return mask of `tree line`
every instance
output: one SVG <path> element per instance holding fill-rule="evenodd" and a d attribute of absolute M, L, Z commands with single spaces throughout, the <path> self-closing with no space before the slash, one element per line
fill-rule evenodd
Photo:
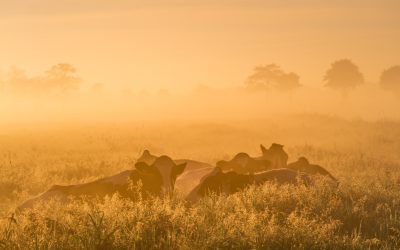
<path fill-rule="evenodd" d="M 279 66 L 275 64 L 264 65 L 256 66 L 253 73 L 249 76 L 245 82 L 247 89 L 254 91 L 265 91 L 274 90 L 288 92 L 292 91 L 302 86 L 299 80 L 300 78 L 298 74 L 291 72 L 286 72 Z M 323 78 L 324 85 L 330 88 L 341 92 L 345 95 L 351 90 L 360 85 L 365 83 L 365 79 L 358 66 L 348 59 L 341 59 L 332 63 L 330 67 L 326 72 Z M 382 89 L 400 94 L 400 66 L 392 66 L 382 72 L 379 80 L 379 84 Z"/>
<path fill-rule="evenodd" d="M 61 63 L 52 66 L 41 75 L 31 77 L 27 75 L 25 71 L 14 67 L 4 78 L 0 77 L 0 92 L 24 94 L 69 94 L 78 91 L 82 80 L 76 75 L 77 69 L 68 63 Z M 273 90 L 283 92 L 290 92 L 302 86 L 299 75 L 293 72 L 286 72 L 279 66 L 275 64 L 269 64 L 265 65 L 260 65 L 255 67 L 253 73 L 249 76 L 245 82 L 246 89 L 253 91 L 269 91 Z M 323 77 L 324 86 L 339 91 L 345 96 L 348 92 L 365 83 L 365 79 L 358 66 L 348 59 L 342 59 L 333 62 Z M 379 86 L 383 89 L 400 95 L 400 66 L 392 66 L 382 72 L 379 81 Z"/>
<path fill-rule="evenodd" d="M 79 90 L 81 79 L 76 74 L 76 70 L 71 64 L 61 63 L 52 66 L 41 75 L 29 77 L 24 70 L 14 67 L 2 78 L 0 78 L 0 92 L 24 94 L 66 94 L 75 92 Z"/>

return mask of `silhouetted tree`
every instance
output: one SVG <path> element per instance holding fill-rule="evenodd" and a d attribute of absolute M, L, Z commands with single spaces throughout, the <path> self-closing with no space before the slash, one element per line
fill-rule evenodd
<path fill-rule="evenodd" d="M 382 89 L 395 92 L 399 94 L 400 94 L 400 66 L 392 66 L 392 67 L 388 69 L 383 71 L 380 78 L 380 85 Z"/>
<path fill-rule="evenodd" d="M 53 66 L 46 72 L 44 80 L 45 88 L 52 89 L 58 89 L 64 92 L 66 92 L 75 91 L 79 89 L 80 80 L 79 78 L 75 76 L 76 70 L 72 65 L 68 64 L 58 64 Z"/>
<path fill-rule="evenodd" d="M 267 65 L 263 65 L 255 67 L 253 74 L 249 76 L 246 82 L 246 85 L 249 90 L 272 90 L 270 89 L 281 91 L 290 91 L 301 86 L 299 82 L 299 76 L 294 73 L 285 73 L 278 65 L 272 64 Z"/>
<path fill-rule="evenodd" d="M 325 86 L 341 91 L 345 95 L 352 89 L 359 85 L 364 83 L 364 78 L 358 68 L 354 63 L 347 59 L 342 59 L 332 63 L 331 67 L 326 73 L 323 80 L 327 82 Z"/>
<path fill-rule="evenodd" d="M 6 82 L 7 87 L 11 92 L 18 93 L 26 93 L 30 94 L 34 93 L 45 94 L 52 93 L 65 94 L 74 91 L 78 90 L 80 82 L 79 78 L 75 76 L 76 71 L 75 68 L 68 64 L 58 64 L 51 67 L 44 75 L 40 76 L 28 77 L 26 73 L 22 70 L 17 68 L 13 68 L 8 75 L 8 78 Z"/>

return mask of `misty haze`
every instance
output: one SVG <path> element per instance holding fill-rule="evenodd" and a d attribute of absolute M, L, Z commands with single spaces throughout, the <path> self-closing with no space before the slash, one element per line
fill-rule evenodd
<path fill-rule="evenodd" d="M 0 3 L 0 179 L 0 249 L 400 249 L 400 46 L 400 2 L 392 0 L 313 1 L 242 0 L 222 1 L 138 1 L 17 0 Z"/>

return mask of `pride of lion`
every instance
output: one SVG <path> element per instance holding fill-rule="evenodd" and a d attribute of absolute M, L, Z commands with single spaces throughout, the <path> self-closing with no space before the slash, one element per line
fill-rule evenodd
<path fill-rule="evenodd" d="M 296 161 L 288 164 L 288 155 L 283 149 L 283 145 L 273 143 L 268 149 L 261 145 L 262 156 L 252 157 L 246 153 L 238 153 L 229 161 L 222 160 L 217 162 L 215 166 L 208 163 L 185 159 L 172 160 L 169 156 L 155 156 L 147 150 L 138 158 L 134 169 L 124 171 L 118 174 L 87 183 L 66 186 L 56 185 L 38 196 L 26 201 L 17 208 L 18 212 L 34 207 L 38 202 L 44 202 L 55 199 L 61 202 L 66 202 L 78 197 L 101 197 L 110 196 L 117 193 L 123 197 L 135 199 L 132 189 L 140 184 L 140 191 L 143 198 L 150 197 L 168 195 L 176 190 L 185 196 L 187 201 L 192 204 L 197 202 L 202 198 L 212 193 L 229 195 L 239 191 L 251 185 L 260 185 L 266 182 L 274 182 L 279 185 L 285 184 L 302 185 L 312 185 L 314 176 L 319 175 L 325 177 L 334 185 L 338 184 L 338 180 L 324 168 L 318 165 L 310 164 L 306 157 L 301 157 Z"/>

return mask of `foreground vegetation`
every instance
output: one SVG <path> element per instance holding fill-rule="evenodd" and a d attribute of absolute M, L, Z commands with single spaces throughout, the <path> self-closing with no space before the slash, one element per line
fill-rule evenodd
<path fill-rule="evenodd" d="M 7 219 L 2 224 L 0 245 L 6 249 L 363 249 L 367 248 L 378 249 L 398 249 L 400 245 L 400 188 L 393 186 L 375 184 L 366 188 L 358 183 L 334 190 L 322 182 L 313 188 L 286 186 L 280 187 L 270 184 L 258 188 L 253 187 L 238 194 L 227 197 L 209 197 L 196 206 L 190 207 L 181 198 L 130 201 L 115 196 L 100 202 L 89 202 L 81 201 L 65 206 L 54 204 L 43 204 L 32 211 L 25 212 L 21 215 Z"/>
<path fill-rule="evenodd" d="M 400 249 L 400 237 L 400 124 L 391 122 L 379 122 L 349 121 L 328 117 L 306 116 L 272 121 L 260 121 L 233 125 L 217 124 L 186 124 L 165 126 L 153 125 L 108 125 L 76 129 L 71 128 L 45 129 L 31 128 L 25 131 L 20 128 L 4 130 L 0 137 L 0 249 L 218 249 Z M 104 200 L 80 200 L 66 206 L 54 202 L 40 205 L 31 211 L 13 216 L 15 205 L 26 199 L 44 191 L 54 184 L 81 183 L 131 168 L 141 150 L 148 148 L 156 154 L 166 153 L 175 158 L 185 157 L 210 162 L 228 158 L 238 151 L 245 151 L 255 155 L 259 154 L 257 146 L 261 142 L 267 144 L 274 141 L 284 143 L 292 161 L 303 154 L 313 162 L 323 165 L 340 180 L 340 188 L 332 188 L 321 179 L 314 188 L 268 185 L 253 187 L 228 197 L 209 197 L 196 206 L 187 205 L 178 190 L 173 198 L 134 201 L 124 200 L 115 195 Z"/>

